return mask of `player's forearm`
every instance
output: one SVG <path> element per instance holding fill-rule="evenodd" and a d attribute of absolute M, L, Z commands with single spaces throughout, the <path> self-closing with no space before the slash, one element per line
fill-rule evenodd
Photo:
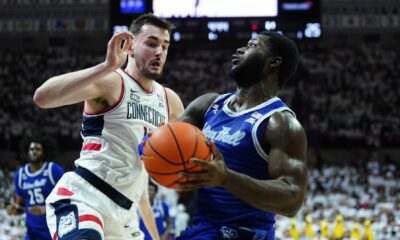
<path fill-rule="evenodd" d="M 93 83 L 97 79 L 99 79 L 112 72 L 114 70 L 109 68 L 103 63 L 102 63 L 93 67 L 82 70 L 77 71 L 56 76 L 49 79 L 40 86 L 35 92 L 34 97 L 34 101 L 39 107 L 46 108 L 51 108 L 74 103 L 74 99 L 71 99 L 71 96 L 78 91 L 84 88 Z"/>
<path fill-rule="evenodd" d="M 303 204 L 305 193 L 305 189 L 298 185 L 282 179 L 268 180 L 261 180 L 255 179 L 243 174 L 228 170 L 226 178 L 222 185 L 226 189 L 252 206 L 262 210 L 272 212 L 286 216 L 294 216 Z"/>
<path fill-rule="evenodd" d="M 152 238 L 153 239 L 160 239 L 160 238 L 155 222 L 153 213 L 151 208 L 146 208 L 141 207 L 140 210 L 141 216 L 146 227 Z"/>

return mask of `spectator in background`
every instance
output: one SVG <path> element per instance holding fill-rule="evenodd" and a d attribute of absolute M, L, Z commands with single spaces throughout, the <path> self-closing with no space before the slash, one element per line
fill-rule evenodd
<path fill-rule="evenodd" d="M 169 213 L 169 208 L 167 204 L 162 200 L 156 197 L 158 190 L 158 186 L 150 180 L 148 188 L 148 192 L 153 211 L 154 216 L 157 227 L 161 240 L 167 240 L 170 231 L 172 227 L 171 219 Z M 151 237 L 149 233 L 146 228 L 142 218 L 140 218 L 140 228 L 144 235 L 144 240 L 151 240 Z"/>
<path fill-rule="evenodd" d="M 175 235 L 177 236 L 181 235 L 179 234 L 186 229 L 188 225 L 190 218 L 189 214 L 186 211 L 186 209 L 184 205 L 182 204 L 178 204 L 176 212 L 175 223 Z"/>
<path fill-rule="evenodd" d="M 17 170 L 14 179 L 16 195 L 15 203 L 9 208 L 9 215 L 15 215 L 22 214 L 25 209 L 26 217 L 26 223 L 27 227 L 26 240 L 51 240 L 53 239 L 47 227 L 46 219 L 45 200 L 52 190 L 55 185 L 64 173 L 63 169 L 58 164 L 48 161 L 48 145 L 46 145 L 44 140 L 36 139 L 30 142 L 28 151 L 29 161 L 27 164 Z"/>

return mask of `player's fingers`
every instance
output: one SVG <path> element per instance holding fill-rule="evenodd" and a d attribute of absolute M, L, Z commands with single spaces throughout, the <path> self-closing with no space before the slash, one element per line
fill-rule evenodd
<path fill-rule="evenodd" d="M 198 183 L 200 182 L 191 181 L 190 182 L 178 183 L 177 184 L 179 189 L 183 191 L 188 191 L 195 190 L 201 187 L 202 185 Z"/>
<path fill-rule="evenodd" d="M 125 38 L 123 44 L 122 50 L 123 52 L 128 53 L 131 48 L 132 43 L 132 39 L 130 38 Z"/>
<path fill-rule="evenodd" d="M 214 141 L 210 141 L 210 144 L 211 150 L 213 154 L 213 159 L 223 159 L 223 156 L 222 155 L 217 148 Z"/>
<path fill-rule="evenodd" d="M 205 184 L 203 183 L 209 179 L 207 178 L 209 178 L 207 173 L 200 173 L 198 172 L 196 173 L 182 172 L 181 171 L 180 176 L 188 179 L 188 183 L 195 184 L 193 183 L 200 184 Z"/>
<path fill-rule="evenodd" d="M 191 158 L 190 160 L 192 164 L 201 166 L 202 167 L 206 170 L 208 170 L 210 168 L 210 164 L 209 161 L 206 161 L 202 159 L 196 158 Z"/>
<path fill-rule="evenodd" d="M 120 32 L 115 33 L 109 42 L 109 45 L 113 47 L 117 46 L 117 47 L 121 48 L 121 45 L 123 41 L 127 42 L 127 40 L 132 41 L 133 37 L 133 36 L 130 32 L 124 31 Z"/>

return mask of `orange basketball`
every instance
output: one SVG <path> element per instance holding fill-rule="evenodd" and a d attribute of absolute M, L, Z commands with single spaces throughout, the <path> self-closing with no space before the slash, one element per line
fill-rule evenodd
<path fill-rule="evenodd" d="M 187 182 L 187 179 L 178 175 L 181 172 L 201 172 L 202 168 L 199 166 L 195 166 L 189 161 L 193 157 L 206 160 L 211 160 L 211 150 L 207 144 L 205 136 L 200 129 L 188 123 L 182 122 L 172 122 L 162 126 L 153 132 L 144 144 L 142 159 L 147 170 L 150 176 L 161 185 L 169 188 L 178 189 L 177 183 Z"/>

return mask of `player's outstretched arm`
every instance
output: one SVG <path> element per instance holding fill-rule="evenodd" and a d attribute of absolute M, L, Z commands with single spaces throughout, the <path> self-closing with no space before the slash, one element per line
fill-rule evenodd
<path fill-rule="evenodd" d="M 129 31 L 124 31 L 115 34 L 108 43 L 106 60 L 104 62 L 93 67 L 78 71 L 68 73 L 53 77 L 44 82 L 45 83 L 36 90 L 33 98 L 35 103 L 40 107 L 45 108 L 49 108 L 72 104 L 86 100 L 102 97 L 107 93 L 109 89 L 115 87 L 115 79 L 120 78 L 114 71 L 123 65 L 126 61 L 127 55 L 132 53 L 132 46 L 133 36 Z"/>
<path fill-rule="evenodd" d="M 268 149 L 268 144 L 270 147 L 268 163 L 269 169 L 269 174 L 273 180 L 259 180 L 243 174 L 227 169 L 224 162 L 222 154 L 219 152 L 214 143 L 211 143 L 214 159 L 210 162 L 199 159 L 192 159 L 193 163 L 202 166 L 205 171 L 201 173 L 181 173 L 182 176 L 190 178 L 194 182 L 185 183 L 180 186 L 183 190 L 190 190 L 205 186 L 213 187 L 218 186 L 223 187 L 252 206 L 261 210 L 268 211 L 287 216 L 294 216 L 302 205 L 306 195 L 307 175 L 307 170 L 305 158 L 307 145 L 306 137 L 304 130 L 298 121 L 289 113 L 283 112 L 272 115 L 266 127 L 263 146 L 264 149 Z"/>

